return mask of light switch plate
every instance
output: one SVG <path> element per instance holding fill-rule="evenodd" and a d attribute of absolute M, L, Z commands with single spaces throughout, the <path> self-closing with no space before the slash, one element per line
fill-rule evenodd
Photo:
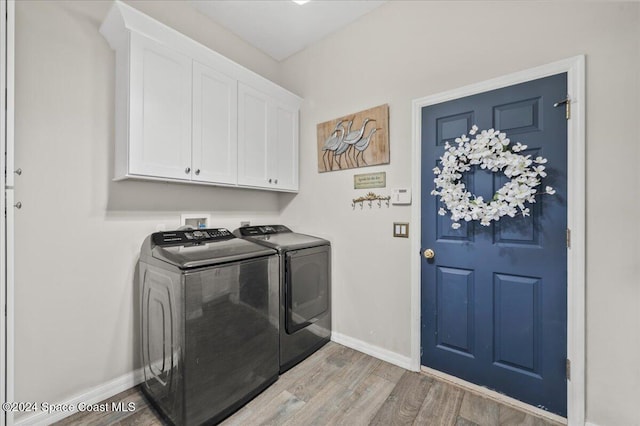
<path fill-rule="evenodd" d="M 409 236 L 409 223 L 405 223 L 395 222 L 393 224 L 393 235 L 394 237 L 403 238 L 408 238 Z"/>

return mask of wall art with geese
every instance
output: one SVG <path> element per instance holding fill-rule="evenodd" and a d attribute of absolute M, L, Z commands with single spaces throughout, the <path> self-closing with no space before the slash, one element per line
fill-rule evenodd
<path fill-rule="evenodd" d="M 389 106 L 385 104 L 349 115 L 325 122 L 317 125 L 318 149 L 318 172 L 324 172 L 342 170 L 390 163 L 389 136 Z"/>

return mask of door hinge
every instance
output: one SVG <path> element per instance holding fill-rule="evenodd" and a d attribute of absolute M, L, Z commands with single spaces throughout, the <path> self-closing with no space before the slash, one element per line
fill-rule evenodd
<path fill-rule="evenodd" d="M 567 228 L 566 231 L 566 244 L 567 248 L 571 248 L 571 230 Z"/>
<path fill-rule="evenodd" d="M 565 105 L 565 117 L 568 121 L 571 117 L 571 100 L 568 94 L 565 99 L 561 101 L 559 101 L 553 104 L 553 106 L 557 108 L 558 107 L 562 105 Z"/>
<path fill-rule="evenodd" d="M 566 378 L 567 380 L 571 380 L 571 363 L 570 359 L 566 359 Z"/>

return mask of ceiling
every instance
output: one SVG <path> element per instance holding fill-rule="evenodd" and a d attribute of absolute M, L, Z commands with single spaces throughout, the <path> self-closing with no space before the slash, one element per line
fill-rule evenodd
<path fill-rule="evenodd" d="M 388 0 L 313 0 L 301 5 L 288 0 L 253 1 L 221 0 L 190 0 L 195 7 L 210 18 L 278 61 L 283 60 L 313 43 L 342 28 L 384 3 Z"/>

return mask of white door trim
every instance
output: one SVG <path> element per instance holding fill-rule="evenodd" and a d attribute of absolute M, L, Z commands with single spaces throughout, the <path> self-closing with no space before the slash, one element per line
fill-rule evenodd
<path fill-rule="evenodd" d="M 421 269 L 421 198 L 421 109 L 425 106 L 432 105 L 553 75 L 566 72 L 568 76 L 568 94 L 571 100 L 571 118 L 568 122 L 568 226 L 571 231 L 571 246 L 568 250 L 567 265 L 568 269 L 567 318 L 567 353 L 571 363 L 571 379 L 567 382 L 568 425 L 585 425 L 585 252 L 586 248 L 585 203 L 585 154 L 586 150 L 585 141 L 585 55 L 580 55 L 571 58 L 429 96 L 417 99 L 412 102 L 412 156 L 413 160 L 412 175 L 412 183 L 414 194 L 418 194 L 412 205 L 411 252 L 411 350 L 412 371 L 420 371 Z"/>
<path fill-rule="evenodd" d="M 14 206 L 14 195 L 13 191 L 14 169 L 14 64 L 15 4 L 14 0 L 0 0 L 0 19 L 2 23 L 0 33 L 0 99 L 3 99 L 6 90 L 6 102 L 0 102 L 0 129 L 0 152 L 2 159 L 0 163 L 0 187 L 2 191 L 0 206 L 0 314 L 4 317 L 1 322 L 0 333 L 0 402 L 14 401 L 14 368 L 13 343 L 14 339 L 13 306 L 14 283 L 13 276 Z M 0 409 L 0 425 L 13 425 L 13 414 Z M 6 318 L 4 316 L 6 305 Z"/>
<path fill-rule="evenodd" d="M 6 208 L 6 186 L 5 177 L 6 163 L 5 159 L 6 145 L 6 110 L 4 102 L 0 102 L 0 187 L 2 191 L 0 198 L 0 403 L 6 402 L 6 320 L 4 314 L 4 308 L 6 301 L 6 220 L 4 213 Z M 3 18 L 6 16 L 7 0 L 0 0 L 0 15 L 1 19 L 0 32 L 0 94 L 4 93 L 6 85 L 6 33 L 7 21 Z M 0 425 L 5 426 L 5 411 L 0 408 Z"/>

